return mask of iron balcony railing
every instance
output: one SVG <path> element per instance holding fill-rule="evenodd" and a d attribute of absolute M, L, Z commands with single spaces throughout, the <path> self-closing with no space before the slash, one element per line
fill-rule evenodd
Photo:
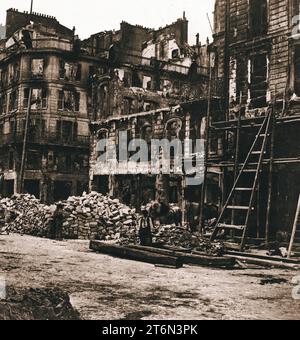
<path fill-rule="evenodd" d="M 88 136 L 76 135 L 78 136 L 66 135 L 59 135 L 55 133 L 37 133 L 29 132 L 28 137 L 28 142 L 31 143 L 45 145 L 49 144 L 52 145 L 68 146 L 77 147 L 85 147 L 83 148 L 89 147 L 90 141 L 90 137 Z M 17 133 L 5 134 L 0 135 L 0 145 L 10 144 L 14 144 L 23 143 L 24 137 L 24 132 L 15 132 Z"/>

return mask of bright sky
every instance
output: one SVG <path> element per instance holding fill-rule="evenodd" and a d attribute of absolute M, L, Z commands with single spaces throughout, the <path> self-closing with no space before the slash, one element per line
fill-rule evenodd
<path fill-rule="evenodd" d="M 139 24 L 148 27 L 158 28 L 173 22 L 178 18 L 182 17 L 185 10 L 189 25 L 190 30 L 189 34 L 190 44 L 195 43 L 195 36 L 199 31 L 201 41 L 205 42 L 206 38 L 211 35 L 211 31 L 207 16 L 208 12 L 212 22 L 213 18 L 212 13 L 214 9 L 214 0 L 116 0 L 112 1 L 86 0 L 82 1 L 66 0 L 34 0 L 34 11 L 36 12 L 55 16 L 64 25 L 71 28 L 75 26 L 81 39 L 86 38 L 95 33 L 106 30 L 119 29 L 120 22 L 124 20 L 132 24 Z M 30 10 L 30 0 L 1 0 L 0 23 L 5 24 L 6 10 L 10 8 L 16 8 L 21 11 Z"/>

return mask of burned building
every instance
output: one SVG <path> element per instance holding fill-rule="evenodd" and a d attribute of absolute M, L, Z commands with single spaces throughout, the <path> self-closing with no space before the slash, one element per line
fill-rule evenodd
<path fill-rule="evenodd" d="M 80 194 L 87 189 L 88 177 L 89 145 L 89 120 L 87 103 L 89 84 L 90 68 L 96 64 L 95 58 L 90 57 L 80 51 L 75 31 L 62 25 L 53 17 L 36 13 L 22 13 L 14 9 L 9 9 L 7 13 L 6 30 L 6 37 L 0 43 L 0 140 L 1 194 L 7 196 L 20 191 L 22 173 L 22 166 L 24 170 L 24 191 L 31 193 L 45 201 L 51 201 L 65 198 L 72 194 Z M 25 164 L 22 164 L 22 157 L 25 153 Z"/>
<path fill-rule="evenodd" d="M 300 5 L 298 0 L 216 0 L 214 43 L 216 54 L 214 74 L 214 81 L 223 80 L 223 101 L 225 109 L 222 115 L 210 117 L 208 165 L 208 174 L 206 180 L 206 201 L 214 204 L 219 208 L 221 224 L 238 235 L 248 236 L 254 239 L 262 241 L 273 239 L 278 231 L 290 233 L 292 227 L 300 191 L 299 174 L 299 149 L 297 139 L 300 127 L 299 72 L 300 68 L 299 59 L 299 13 Z M 245 221 L 241 216 L 246 216 L 247 230 L 243 229 Z"/>
<path fill-rule="evenodd" d="M 0 25 L 0 39 L 4 39 L 6 34 L 6 27 L 1 24 Z"/>
<path fill-rule="evenodd" d="M 203 130 L 203 118 L 206 114 L 207 106 L 207 95 L 209 72 L 209 45 L 201 45 L 197 36 L 196 46 L 190 46 L 187 41 L 188 33 L 188 22 L 185 16 L 172 24 L 158 30 L 135 26 L 122 22 L 119 31 L 105 32 L 94 35 L 84 43 L 89 53 L 100 58 L 108 58 L 109 62 L 104 66 L 95 71 L 92 87 L 93 111 L 91 171 L 90 176 L 92 189 L 120 198 L 126 203 L 138 207 L 160 197 L 167 202 L 179 205 L 186 211 L 184 205 L 187 201 L 186 196 L 191 197 L 191 201 L 199 204 L 200 198 L 200 188 L 194 188 L 193 195 L 186 195 L 186 190 L 184 183 L 184 176 L 151 174 L 112 175 L 108 169 L 96 167 L 99 154 L 97 150 L 97 141 L 103 138 L 108 138 L 112 144 L 118 145 L 118 136 L 120 131 L 127 132 L 129 141 L 135 138 L 140 138 L 145 140 L 167 138 L 174 125 L 178 127 L 177 135 L 182 141 L 192 135 L 195 139 L 200 137 Z"/>

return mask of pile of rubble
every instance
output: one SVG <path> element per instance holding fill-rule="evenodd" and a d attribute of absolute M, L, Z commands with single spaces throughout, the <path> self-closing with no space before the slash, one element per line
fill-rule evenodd
<path fill-rule="evenodd" d="M 65 218 L 63 225 L 63 235 L 65 238 L 78 239 L 93 239 L 109 241 L 115 240 L 116 241 L 125 240 L 131 243 L 136 243 L 137 239 L 137 217 L 134 210 L 123 204 L 119 200 L 110 198 L 102 195 L 96 192 L 92 192 L 91 194 L 85 194 L 81 197 L 70 197 L 67 201 L 63 202 Z"/>
<path fill-rule="evenodd" d="M 81 197 L 71 197 L 66 201 L 60 203 L 63 207 L 63 224 L 62 237 L 68 239 L 93 239 L 109 241 L 113 240 L 122 242 L 124 240 L 129 243 L 137 243 L 137 218 L 134 211 L 123 204 L 118 200 L 107 197 L 93 191 L 91 194 L 85 194 Z M 7 221 L 7 227 L 11 232 L 41 237 L 48 237 L 56 206 L 49 206 L 41 204 L 41 202 L 33 196 L 27 195 L 16 195 L 9 199 L 4 199 L 0 200 L 0 204 L 6 211 L 8 216 Z"/>
<path fill-rule="evenodd" d="M 222 243 L 212 243 L 207 239 L 202 237 L 200 233 L 192 233 L 185 229 L 171 225 L 169 226 L 162 226 L 155 230 L 153 234 L 153 242 L 159 244 L 163 244 L 175 247 L 179 247 L 196 250 L 204 253 L 208 255 L 217 256 L 221 256 L 224 251 L 224 247 Z"/>
<path fill-rule="evenodd" d="M 67 200 L 59 203 L 63 206 L 63 220 L 62 237 L 66 239 L 98 240 L 103 241 L 112 241 L 122 245 L 139 244 L 138 231 L 138 216 L 135 211 L 117 200 L 95 192 L 78 197 L 71 197 Z M 53 217 L 56 207 L 43 204 L 33 196 L 27 195 L 16 195 L 9 199 L 4 199 L 0 200 L 0 205 L 5 209 L 8 214 L 7 223 L 7 228 L 12 232 L 40 237 L 49 237 L 50 226 L 53 221 Z M 202 238 L 200 234 L 191 233 L 185 229 L 180 228 L 173 225 L 156 227 L 153 231 L 153 242 L 156 244 L 165 244 L 170 246 L 194 249 L 212 255 L 220 255 L 223 250 L 222 244 L 212 244 L 207 240 Z"/>
<path fill-rule="evenodd" d="M 0 300 L 0 320 L 80 320 L 80 315 L 76 309 L 71 304 L 69 295 L 65 292 L 57 288 L 46 289 L 16 289 L 9 287 L 7 289 L 7 294 L 6 298 Z"/>
<path fill-rule="evenodd" d="M 15 195 L 11 198 L 7 198 L 0 200 L 0 206 L 4 208 L 6 212 L 6 219 L 7 229 L 11 232 L 22 234 L 26 234 L 34 236 L 43 237 L 48 237 L 48 227 L 51 222 L 55 208 L 56 207 L 41 204 L 41 202 L 33 196 L 29 195 Z"/>

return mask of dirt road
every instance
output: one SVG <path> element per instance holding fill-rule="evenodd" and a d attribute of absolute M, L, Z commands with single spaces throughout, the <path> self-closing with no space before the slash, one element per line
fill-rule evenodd
<path fill-rule="evenodd" d="M 59 242 L 25 236 L 12 235 L 8 236 L 0 236 L 0 281 L 5 280 L 6 284 L 13 287 L 30 288 L 58 287 L 70 293 L 72 303 L 84 319 L 125 319 L 132 320 L 145 319 L 149 320 L 160 319 L 176 320 L 185 319 L 199 320 L 208 319 L 300 319 L 300 301 L 292 300 L 292 292 L 293 288 L 292 279 L 300 273 L 282 270 L 269 270 L 253 269 L 226 271 L 195 267 L 186 267 L 179 270 L 156 268 L 152 265 L 112 258 L 90 252 L 88 248 L 88 242 L 82 241 Z M 282 283 L 270 284 L 262 284 L 269 280 L 272 281 L 275 277 Z"/>

